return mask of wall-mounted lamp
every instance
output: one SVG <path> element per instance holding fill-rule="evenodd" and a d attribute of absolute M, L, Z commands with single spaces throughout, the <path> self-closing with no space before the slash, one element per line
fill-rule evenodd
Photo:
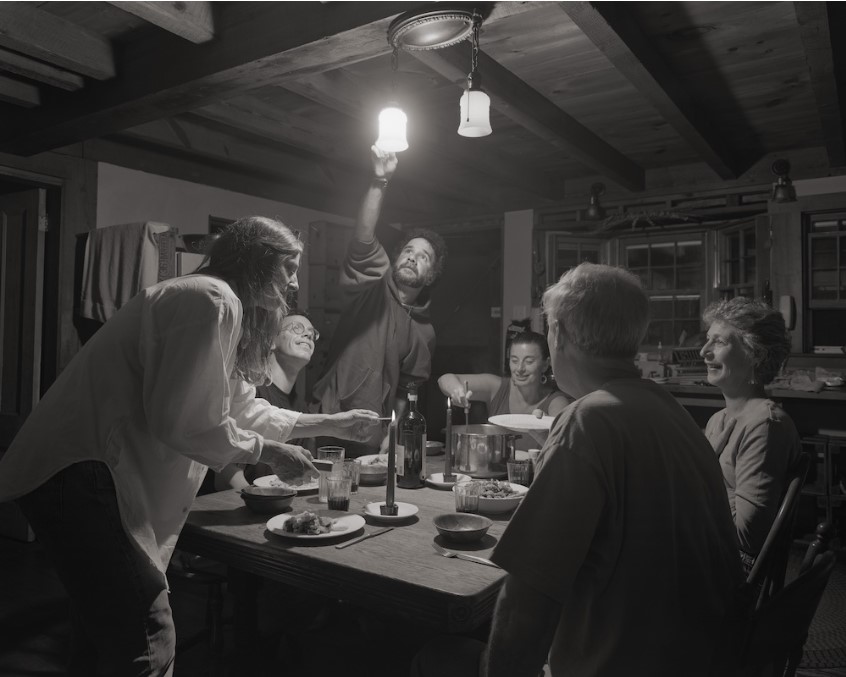
<path fill-rule="evenodd" d="M 592 184 L 590 192 L 590 203 L 586 211 L 584 216 L 586 220 L 600 220 L 605 218 L 606 214 L 604 209 L 601 205 L 599 199 L 605 192 L 605 185 L 599 182 Z"/>
<path fill-rule="evenodd" d="M 478 71 L 479 34 L 482 21 L 481 15 L 474 11 L 473 15 L 472 38 L 471 69 L 467 81 L 467 87 L 460 100 L 460 124 L 458 130 L 459 135 L 472 138 L 490 135 L 492 131 L 490 123 L 490 98 L 481 88 L 481 76 Z"/>
<path fill-rule="evenodd" d="M 772 188 L 771 201 L 778 203 L 796 202 L 797 198 L 796 192 L 791 180 L 788 175 L 791 167 L 789 161 L 785 159 L 778 159 L 771 165 L 771 170 L 774 175 L 778 177 Z"/>
<path fill-rule="evenodd" d="M 406 133 L 407 125 L 407 116 L 396 101 L 396 81 L 398 66 L 398 48 L 394 47 L 391 60 L 392 75 L 391 100 L 379 114 L 379 128 L 378 137 L 374 145 L 387 152 L 401 152 L 408 148 Z"/>

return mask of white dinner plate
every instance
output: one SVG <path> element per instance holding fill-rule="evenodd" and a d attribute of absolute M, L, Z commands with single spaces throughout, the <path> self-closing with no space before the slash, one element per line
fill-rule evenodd
<path fill-rule="evenodd" d="M 458 482 L 468 481 L 471 479 L 468 475 L 456 473 L 453 473 L 454 480 L 448 482 L 443 480 L 444 474 L 442 473 L 434 473 L 425 478 L 426 484 L 439 489 L 451 489 L 454 484 Z"/>
<path fill-rule="evenodd" d="M 504 414 L 490 417 L 488 421 L 493 424 L 518 432 L 543 431 L 548 431 L 551 427 L 554 420 L 554 416 L 545 416 L 540 419 L 531 414 Z"/>
<path fill-rule="evenodd" d="M 253 482 L 253 486 L 264 487 L 277 487 L 288 488 L 297 491 L 298 494 L 318 490 L 319 484 L 317 479 L 308 481 L 302 484 L 287 484 L 275 475 L 269 475 L 257 478 Z"/>
<path fill-rule="evenodd" d="M 398 514 L 395 516 L 381 514 L 380 506 L 385 505 L 384 501 L 379 502 L 371 502 L 365 505 L 363 509 L 364 516 L 374 523 L 386 522 L 385 523 L 407 520 L 418 512 L 418 507 L 412 504 L 401 502 L 394 502 L 398 509 Z"/>
<path fill-rule="evenodd" d="M 323 517 L 329 517 L 335 520 L 329 532 L 318 534 L 305 534 L 284 531 L 283 525 L 296 513 L 284 513 L 273 517 L 266 524 L 267 529 L 272 533 L 286 538 L 306 540 L 316 540 L 334 538 L 340 536 L 349 535 L 363 528 L 365 524 L 364 518 L 359 515 L 338 511 L 326 510 L 312 511 Z"/>

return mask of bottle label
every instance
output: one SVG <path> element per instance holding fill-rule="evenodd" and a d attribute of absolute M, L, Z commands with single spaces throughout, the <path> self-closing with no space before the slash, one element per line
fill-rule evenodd
<path fill-rule="evenodd" d="M 396 458 L 396 471 L 397 475 L 402 476 L 404 475 L 405 465 L 405 445 L 395 444 Z"/>

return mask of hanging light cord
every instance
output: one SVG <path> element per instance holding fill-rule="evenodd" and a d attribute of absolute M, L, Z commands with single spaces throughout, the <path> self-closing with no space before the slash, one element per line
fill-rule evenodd
<path fill-rule="evenodd" d="M 479 35 L 481 22 L 478 14 L 474 13 L 473 18 L 472 41 L 471 68 L 471 77 L 477 72 L 478 64 L 479 40 Z"/>
<path fill-rule="evenodd" d="M 399 52 L 398 46 L 394 46 L 391 57 L 391 68 L 392 72 L 391 91 L 391 98 L 395 100 L 396 98 Z"/>

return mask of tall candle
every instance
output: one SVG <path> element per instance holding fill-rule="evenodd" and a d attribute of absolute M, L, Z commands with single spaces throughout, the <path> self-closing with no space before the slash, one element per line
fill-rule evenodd
<path fill-rule="evenodd" d="M 389 442 L 386 499 L 386 507 L 390 510 L 394 509 L 395 499 L 396 465 L 396 419 L 395 412 L 392 412 L 391 422 L 389 428 Z"/>
<path fill-rule="evenodd" d="M 445 461 L 443 477 L 444 481 L 448 481 L 452 479 L 453 458 L 452 437 L 451 397 L 447 397 L 446 422 L 446 432 L 445 455 Z"/>

